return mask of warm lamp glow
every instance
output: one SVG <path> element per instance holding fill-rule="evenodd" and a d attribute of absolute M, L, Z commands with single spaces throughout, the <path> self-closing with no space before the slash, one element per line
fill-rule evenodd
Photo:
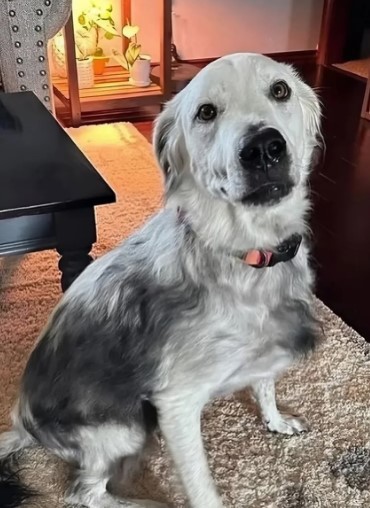
<path fill-rule="evenodd" d="M 109 115 L 121 108 L 125 108 L 158 105 L 166 101 L 170 94 L 171 76 L 171 44 L 169 27 L 171 8 L 171 0 L 147 1 L 153 11 L 157 10 L 159 25 L 158 44 L 161 49 L 159 56 L 159 76 L 153 74 L 151 54 L 144 54 L 143 50 L 148 44 L 148 32 L 151 36 L 150 24 L 134 9 L 135 16 L 139 17 L 143 25 L 132 23 L 132 0 L 72 0 L 72 15 L 62 31 L 51 42 L 50 47 L 54 92 L 58 99 L 58 109 L 63 115 L 67 109 L 73 125 L 81 125 L 84 116 L 94 111 Z M 152 12 L 147 17 L 151 20 Z"/>
<path fill-rule="evenodd" d="M 121 123 L 119 129 L 112 129 L 112 125 L 108 124 L 102 124 L 94 126 L 94 132 L 89 128 L 81 128 L 75 131 L 73 135 L 75 140 L 79 143 L 80 141 L 84 146 L 87 143 L 96 146 L 103 144 L 106 146 L 109 145 L 114 145 L 123 146 L 123 143 L 133 144 L 137 142 L 137 136 L 128 123 Z"/>

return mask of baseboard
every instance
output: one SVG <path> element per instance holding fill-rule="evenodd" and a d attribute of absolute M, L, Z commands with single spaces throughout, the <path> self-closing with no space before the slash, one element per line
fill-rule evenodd
<path fill-rule="evenodd" d="M 315 64 L 316 62 L 318 53 L 317 50 L 301 50 L 299 51 L 293 51 L 270 53 L 265 53 L 265 55 L 275 60 L 280 62 L 293 63 L 303 63 L 301 62 L 311 63 Z M 210 63 L 218 59 L 220 57 L 212 57 L 214 58 L 187 59 L 181 60 L 181 62 L 191 64 L 200 67 L 204 67 Z"/>
<path fill-rule="evenodd" d="M 279 62 L 294 63 L 307 63 L 316 64 L 317 62 L 318 53 L 317 50 L 303 50 L 299 51 L 292 51 L 286 52 L 270 53 L 266 55 Z"/>

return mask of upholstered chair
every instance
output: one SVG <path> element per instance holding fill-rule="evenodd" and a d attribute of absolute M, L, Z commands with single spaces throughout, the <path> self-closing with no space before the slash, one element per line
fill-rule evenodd
<path fill-rule="evenodd" d="M 49 69 L 47 43 L 66 24 L 71 12 L 72 0 L 0 0 L 0 71 L 4 92 L 16 92 L 28 90 L 33 91 L 49 110 L 53 112 L 53 95 Z"/>

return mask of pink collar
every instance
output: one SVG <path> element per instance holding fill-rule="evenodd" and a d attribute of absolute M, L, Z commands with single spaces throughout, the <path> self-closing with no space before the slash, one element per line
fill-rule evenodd
<path fill-rule="evenodd" d="M 246 252 L 238 257 L 247 265 L 256 268 L 260 268 L 271 267 L 281 262 L 286 262 L 292 260 L 296 255 L 300 247 L 302 240 L 302 235 L 295 233 L 281 243 L 271 251 L 260 249 L 254 249 Z M 177 214 L 180 221 L 189 225 L 186 220 L 186 214 L 182 208 L 178 207 Z"/>

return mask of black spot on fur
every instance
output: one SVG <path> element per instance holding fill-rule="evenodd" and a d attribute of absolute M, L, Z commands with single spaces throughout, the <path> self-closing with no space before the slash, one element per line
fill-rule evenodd
<path fill-rule="evenodd" d="M 294 338 L 294 347 L 297 352 L 305 355 L 311 352 L 315 347 L 317 343 L 317 335 L 316 331 L 309 327 L 303 326 L 298 330 Z"/>
<path fill-rule="evenodd" d="M 320 323 L 312 313 L 307 303 L 297 300 L 293 300 L 275 310 L 272 315 L 278 324 L 278 327 L 283 331 L 284 335 L 279 342 L 283 348 L 291 351 L 294 356 L 306 356 L 313 350 L 320 340 L 322 336 L 322 329 Z"/>
<path fill-rule="evenodd" d="M 294 341 L 295 350 L 300 354 L 306 355 L 312 352 L 322 338 L 323 332 L 320 321 L 314 316 L 309 307 L 305 302 L 295 301 L 295 307 L 301 326 L 296 331 Z"/>
<path fill-rule="evenodd" d="M 173 128 L 174 122 L 172 118 L 162 122 L 164 123 L 161 125 L 161 129 L 159 130 L 155 148 L 156 148 L 157 156 L 161 164 L 161 167 L 164 172 L 165 176 L 167 176 L 169 172 L 170 166 L 168 158 L 165 155 L 165 150 L 168 140 L 168 136 L 171 129 Z"/>
<path fill-rule="evenodd" d="M 104 423 L 136 424 L 149 431 L 157 422 L 156 410 L 149 402 L 155 376 L 161 360 L 162 350 L 174 322 L 183 314 L 199 311 L 203 289 L 191 283 L 185 275 L 174 284 L 167 286 L 156 283 L 149 274 L 135 272 L 131 275 L 123 275 L 121 267 L 110 266 L 98 283 L 97 297 L 101 303 L 95 310 L 75 300 L 67 300 L 54 315 L 49 327 L 31 355 L 23 379 L 23 392 L 29 403 L 34 422 L 23 421 L 26 428 L 38 441 L 48 435 L 58 438 L 61 445 L 71 447 L 70 432 L 75 426 L 96 425 Z M 113 293 L 117 299 L 114 308 L 109 308 Z M 40 427 L 44 432 L 38 433 Z"/>

